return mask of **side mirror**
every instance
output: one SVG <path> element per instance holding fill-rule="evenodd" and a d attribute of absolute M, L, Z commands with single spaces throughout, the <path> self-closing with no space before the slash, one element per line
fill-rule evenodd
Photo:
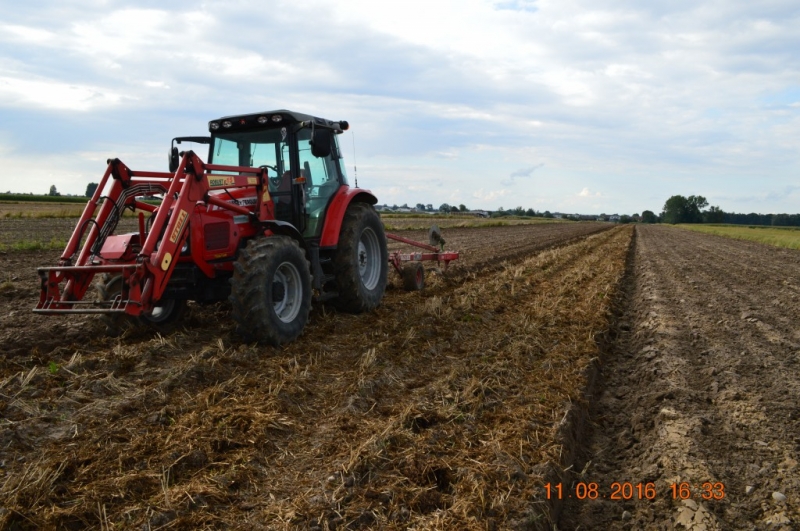
<path fill-rule="evenodd" d="M 312 155 L 318 158 L 323 157 L 328 157 L 331 153 L 331 131 L 327 129 L 315 129 L 313 136 L 310 142 Z"/>
<path fill-rule="evenodd" d="M 178 170 L 179 164 L 179 155 L 178 148 L 173 146 L 168 154 L 169 168 L 169 172 L 173 173 Z"/>

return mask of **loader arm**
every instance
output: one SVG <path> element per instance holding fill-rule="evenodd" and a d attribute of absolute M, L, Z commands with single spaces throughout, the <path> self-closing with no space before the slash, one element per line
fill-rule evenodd
<path fill-rule="evenodd" d="M 247 217 L 260 228 L 262 221 L 274 219 L 274 206 L 267 189 L 267 169 L 205 164 L 192 150 L 183 154 L 175 173 L 132 171 L 117 159 L 109 159 L 107 169 L 93 196 L 88 203 L 62 255 L 58 266 L 38 268 L 41 284 L 40 300 L 33 312 L 46 314 L 123 312 L 135 316 L 151 311 L 155 302 L 160 300 L 177 264 L 180 251 L 188 236 L 189 221 L 198 204 L 212 205 Z M 113 301 L 85 301 L 85 296 L 96 274 L 117 274 L 123 277 L 122 293 Z M 250 209 L 224 200 L 208 192 L 248 187 L 255 189 L 257 201 Z M 139 209 L 139 234 L 125 239 L 112 234 L 125 208 Z M 126 249 L 133 246 L 134 240 L 139 251 L 128 257 L 121 251 L 109 259 L 119 245 Z M 146 234 L 142 211 L 156 212 L 153 221 Z M 138 197 L 153 198 L 161 195 L 161 204 L 157 207 L 141 201 Z M 208 274 L 214 275 L 214 268 L 201 268 Z M 214 175 L 214 171 L 228 173 Z"/>

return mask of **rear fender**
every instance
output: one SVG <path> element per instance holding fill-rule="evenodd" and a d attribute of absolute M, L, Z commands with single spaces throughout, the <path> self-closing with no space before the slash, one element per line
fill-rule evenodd
<path fill-rule="evenodd" d="M 338 244 L 339 237 L 344 216 L 349 205 L 354 202 L 363 202 L 374 206 L 377 202 L 377 198 L 368 190 L 346 186 L 342 186 L 333 197 L 325 215 L 325 221 L 321 235 L 320 248 L 335 248 Z"/>

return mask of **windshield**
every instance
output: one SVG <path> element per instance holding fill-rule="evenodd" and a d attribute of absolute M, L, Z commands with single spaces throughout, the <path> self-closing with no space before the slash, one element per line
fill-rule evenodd
<path fill-rule="evenodd" d="M 290 162 L 288 136 L 286 128 L 214 135 L 208 161 L 213 164 L 252 167 L 267 166 L 269 177 L 278 177 L 290 170 Z"/>

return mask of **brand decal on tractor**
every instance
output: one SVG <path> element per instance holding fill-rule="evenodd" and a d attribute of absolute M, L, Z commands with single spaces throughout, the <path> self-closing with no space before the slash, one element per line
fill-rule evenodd
<path fill-rule="evenodd" d="M 235 184 L 235 178 L 232 176 L 223 177 L 219 176 L 208 176 L 209 187 L 232 186 Z M 251 184 L 257 184 L 255 183 L 248 183 Z"/>
<path fill-rule="evenodd" d="M 181 209 L 179 213 L 176 225 L 173 231 L 170 236 L 170 241 L 173 243 L 177 243 L 177 241 L 180 236 L 189 213 Z"/>

